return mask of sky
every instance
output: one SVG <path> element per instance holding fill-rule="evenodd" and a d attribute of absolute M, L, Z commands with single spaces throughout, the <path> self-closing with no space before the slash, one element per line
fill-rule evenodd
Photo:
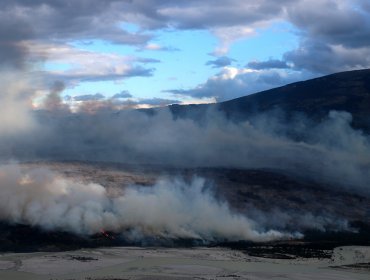
<path fill-rule="evenodd" d="M 370 2 L 366 0 L 212 0 L 52 0 L 0 0 L 0 70 L 7 73 L 23 73 L 35 88 L 31 98 L 33 106 L 38 107 L 45 103 L 45 98 L 57 88 L 57 93 L 64 103 L 73 107 L 85 102 L 112 103 L 122 107 L 144 107 L 163 106 L 176 103 L 180 104 L 220 102 L 294 82 L 337 72 L 370 67 Z"/>

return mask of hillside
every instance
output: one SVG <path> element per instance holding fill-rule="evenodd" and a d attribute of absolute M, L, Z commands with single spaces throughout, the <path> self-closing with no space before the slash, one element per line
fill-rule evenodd
<path fill-rule="evenodd" d="M 230 118 L 239 120 L 247 118 L 257 113 L 267 112 L 275 109 L 279 109 L 285 112 L 288 116 L 297 113 L 303 113 L 314 120 L 319 120 L 326 116 L 330 110 L 346 111 L 352 114 L 354 127 L 370 131 L 370 69 L 362 70 L 343 72 L 313 79 L 294 83 L 284 86 L 242 97 L 228 101 L 216 104 L 202 105 L 190 105 L 186 106 L 176 105 L 169 106 L 175 116 L 184 117 L 191 116 L 197 118 L 201 116 L 209 109 L 216 108 L 224 113 Z"/>

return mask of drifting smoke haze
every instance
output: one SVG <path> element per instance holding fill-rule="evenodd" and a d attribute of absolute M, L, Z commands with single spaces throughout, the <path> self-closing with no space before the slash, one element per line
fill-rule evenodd
<path fill-rule="evenodd" d="M 1 143 L 1 151 L 7 151 L 10 144 L 14 157 L 29 160 L 41 159 L 56 160 L 81 160 L 115 162 L 139 164 L 158 164 L 182 167 L 268 168 L 280 170 L 320 182 L 329 183 L 337 188 L 342 188 L 361 193 L 368 193 L 370 157 L 370 143 L 368 135 L 351 127 L 352 116 L 348 113 L 332 111 L 321 123 L 315 123 L 302 116 L 293 120 L 287 120 L 282 112 L 271 112 L 255 116 L 248 121 L 236 122 L 228 120 L 221 112 L 211 111 L 201 120 L 195 120 L 188 118 L 175 118 L 168 109 L 163 108 L 152 114 L 140 111 L 115 111 L 105 110 L 91 114 L 82 112 L 74 113 L 64 110 L 54 112 L 41 111 L 36 114 L 41 128 L 35 133 L 30 133 L 26 138 L 21 137 L 10 143 Z"/>

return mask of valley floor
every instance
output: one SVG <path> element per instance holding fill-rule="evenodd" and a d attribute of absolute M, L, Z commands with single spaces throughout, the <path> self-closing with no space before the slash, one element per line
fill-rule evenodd
<path fill-rule="evenodd" d="M 252 280 L 263 279 L 295 279 L 299 280 L 308 279 L 370 279 L 370 247 L 362 246 L 347 246 L 335 248 L 331 258 L 324 259 L 310 258 L 274 259 L 249 256 L 247 252 L 222 248 L 154 248 L 120 247 L 92 249 L 83 249 L 75 251 L 60 252 L 24 253 L 5 253 L 0 255 L 0 279 L 5 280 L 45 280 L 73 280 L 156 279 L 248 279 Z"/>

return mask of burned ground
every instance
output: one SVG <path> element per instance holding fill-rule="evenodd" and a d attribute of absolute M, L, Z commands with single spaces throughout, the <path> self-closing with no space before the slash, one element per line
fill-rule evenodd
<path fill-rule="evenodd" d="M 194 239 L 181 239 L 173 240 L 157 237 L 143 239 L 139 242 L 127 240 L 119 233 L 102 233 L 91 235 L 78 235 L 65 231 L 56 231 L 44 229 L 36 226 L 4 222 L 0 222 L 0 251 L 49 251 L 70 250 L 85 247 L 116 246 L 121 245 L 158 246 L 183 247 L 202 245 L 215 246 L 223 246 L 245 250 L 254 255 L 276 258 L 287 258 L 299 256 L 327 258 L 334 247 L 346 245 L 370 245 L 370 222 L 369 218 L 370 208 L 370 198 L 365 195 L 353 194 L 346 191 L 342 191 L 329 185 L 322 185 L 285 174 L 278 173 L 271 170 L 251 170 L 212 168 L 184 169 L 157 166 L 134 166 L 110 163 L 64 162 L 35 162 L 22 165 L 26 168 L 45 166 L 66 176 L 85 182 L 94 182 L 102 185 L 109 189 L 112 196 L 132 185 L 138 185 L 150 187 L 158 178 L 179 176 L 186 180 L 190 180 L 195 176 L 206 178 L 206 188 L 211 189 L 218 199 L 227 201 L 233 211 L 244 214 L 250 218 L 261 221 L 265 227 L 288 231 L 296 230 L 304 234 L 304 238 L 299 240 L 289 240 L 259 244 L 245 241 L 235 242 L 226 242 L 218 240 L 212 242 Z"/>

